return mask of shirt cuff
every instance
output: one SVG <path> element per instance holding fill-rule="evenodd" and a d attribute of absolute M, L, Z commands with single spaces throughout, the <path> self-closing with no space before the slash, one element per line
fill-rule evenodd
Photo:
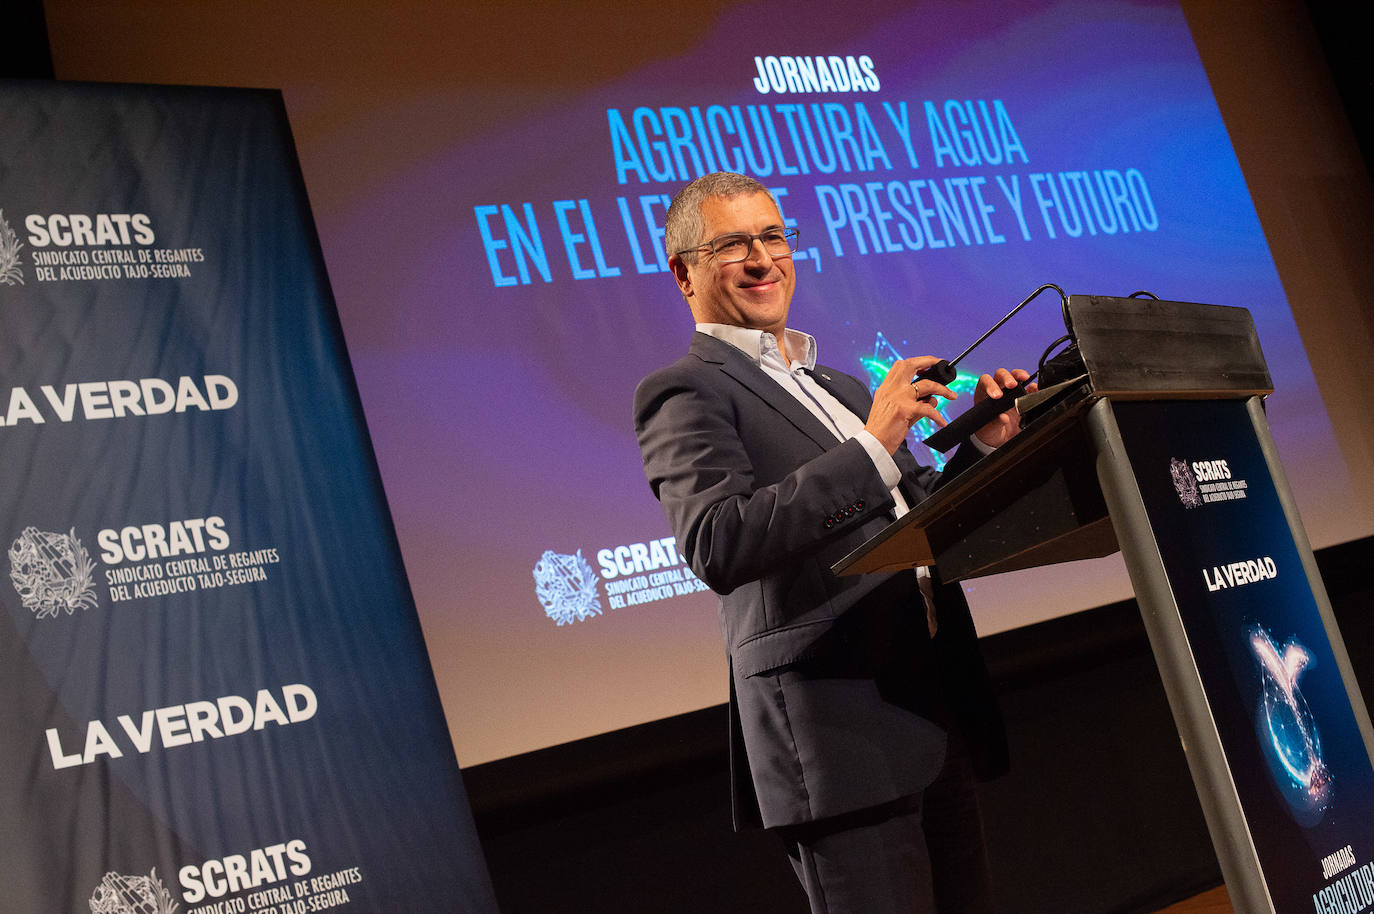
<path fill-rule="evenodd" d="M 893 458 L 871 432 L 862 428 L 854 437 L 864 448 L 879 473 L 885 488 L 891 489 L 897 486 L 901 479 L 901 474 Z"/>
<path fill-rule="evenodd" d="M 988 445 L 981 440 L 976 434 L 971 434 L 967 440 L 973 446 L 983 455 L 987 455 L 993 453 L 996 449 L 996 447 Z"/>

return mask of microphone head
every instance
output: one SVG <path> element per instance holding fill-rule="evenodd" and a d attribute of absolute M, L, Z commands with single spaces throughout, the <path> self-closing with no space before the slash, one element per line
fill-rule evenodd
<path fill-rule="evenodd" d="M 916 379 L 927 379 L 946 386 L 957 378 L 957 370 L 946 360 L 942 359 L 933 365 L 916 373 Z"/>

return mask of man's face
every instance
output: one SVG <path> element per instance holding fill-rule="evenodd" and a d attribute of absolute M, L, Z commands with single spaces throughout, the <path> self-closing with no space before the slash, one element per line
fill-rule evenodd
<path fill-rule="evenodd" d="M 772 332 L 781 338 L 796 280 L 791 257 L 771 258 L 759 243 L 753 243 L 748 257 L 739 263 L 721 264 L 708 249 L 699 250 L 692 264 L 675 255 L 670 259 L 670 266 L 697 322 L 727 324 Z M 728 198 L 711 196 L 702 204 L 703 242 L 731 233 L 753 234 L 783 227 L 780 214 L 767 193 L 756 193 Z"/>

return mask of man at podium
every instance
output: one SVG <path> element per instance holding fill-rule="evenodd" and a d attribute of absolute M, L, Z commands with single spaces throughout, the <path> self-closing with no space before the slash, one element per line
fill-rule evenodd
<path fill-rule="evenodd" d="M 719 173 L 699 178 L 677 194 L 666 216 L 668 264 L 697 324 L 687 355 L 643 380 L 635 393 L 635 425 L 649 482 L 693 571 L 719 595 L 730 668 L 731 767 L 736 828 L 762 824 L 780 834 L 814 911 L 861 914 L 920 911 L 970 914 L 991 909 L 990 886 L 973 781 L 1006 768 L 1005 737 L 962 591 L 921 571 L 836 578 L 829 567 L 932 492 L 942 474 L 918 464 L 904 442 L 911 425 L 926 416 L 943 425 L 933 399 L 956 394 L 915 374 L 938 360 L 926 356 L 897 361 L 872 397 L 860 380 L 816 363 L 816 340 L 786 325 L 796 278 L 791 257 L 796 238 L 766 187 L 743 175 Z M 1018 432 L 1018 415 L 1011 409 L 980 429 L 953 457 L 944 474 L 953 475 Z M 997 397 L 1028 375 L 1003 369 L 981 378 L 974 398 Z"/>

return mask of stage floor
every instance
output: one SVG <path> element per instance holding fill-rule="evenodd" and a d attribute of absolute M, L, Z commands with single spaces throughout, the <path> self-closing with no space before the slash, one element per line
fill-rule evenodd
<path fill-rule="evenodd" d="M 1210 891 L 1162 909 L 1158 914 L 1231 914 L 1234 910 L 1229 900 L 1229 896 L 1224 885 Z"/>

